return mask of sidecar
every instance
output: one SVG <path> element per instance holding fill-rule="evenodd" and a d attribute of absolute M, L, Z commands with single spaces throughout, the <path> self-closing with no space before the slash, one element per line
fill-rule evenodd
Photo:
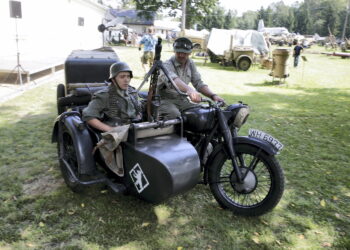
<path fill-rule="evenodd" d="M 183 123 L 181 119 L 177 119 L 160 122 L 153 122 L 139 121 L 130 125 L 127 141 L 121 143 L 123 155 L 124 176 L 120 177 L 109 168 L 96 145 L 101 138 L 101 132 L 92 128 L 81 119 L 83 110 L 88 104 L 94 92 L 106 87 L 108 83 L 100 82 L 96 75 L 92 80 L 80 78 L 84 68 L 90 63 L 91 58 L 98 54 L 99 60 L 94 60 L 96 74 L 106 77 L 109 67 L 117 58 L 114 52 L 108 51 L 108 56 L 102 57 L 100 51 L 81 51 L 82 55 L 91 54 L 77 60 L 79 53 L 75 51 L 75 57 L 69 56 L 65 64 L 66 82 L 63 89 L 62 84 L 57 87 L 57 96 L 58 116 L 55 121 L 52 136 L 52 142 L 58 143 L 58 156 L 62 175 L 68 187 L 76 192 L 80 192 L 86 186 L 97 184 L 103 184 L 108 186 L 117 193 L 131 194 L 149 202 L 158 203 L 170 197 L 187 191 L 195 186 L 199 180 L 200 168 L 200 163 L 198 155 L 195 149 L 183 136 Z M 74 83 L 69 83 L 70 79 L 74 79 Z"/>

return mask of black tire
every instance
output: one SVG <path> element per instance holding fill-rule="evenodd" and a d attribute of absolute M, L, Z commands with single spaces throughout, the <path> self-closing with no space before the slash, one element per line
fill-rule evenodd
<path fill-rule="evenodd" d="M 237 64 L 237 68 L 241 70 L 246 71 L 250 68 L 251 64 L 251 60 L 248 58 L 244 57 L 240 59 Z"/>
<path fill-rule="evenodd" d="M 71 135 L 68 129 L 63 125 L 58 128 L 62 130 L 59 132 L 58 149 L 59 163 L 61 172 L 63 177 L 66 184 L 73 192 L 80 193 L 84 191 L 84 186 L 75 181 L 75 180 L 69 171 L 66 167 L 64 161 L 68 163 L 74 172 L 75 176 L 79 177 L 78 167 L 78 161 L 74 143 Z M 62 159 L 59 157 L 62 151 Z"/>
<path fill-rule="evenodd" d="M 65 89 L 65 85 L 63 84 L 58 84 L 57 89 L 57 109 L 58 115 L 59 115 L 66 111 L 66 107 L 59 104 L 59 100 L 64 97 L 66 96 Z"/>
<path fill-rule="evenodd" d="M 245 166 L 249 167 L 251 163 L 257 160 L 255 167 L 252 172 L 247 168 L 243 167 L 243 172 L 249 171 L 244 184 L 240 185 L 235 180 L 235 176 L 231 161 L 223 149 L 213 161 L 213 165 L 209 168 L 209 177 L 210 189 L 218 203 L 224 208 L 233 211 L 236 215 L 251 216 L 258 216 L 266 213 L 273 209 L 278 203 L 282 196 L 284 189 L 284 176 L 283 171 L 275 157 L 267 154 L 262 151 L 257 155 L 259 148 L 245 144 L 235 145 L 236 159 L 240 167 Z"/>
<path fill-rule="evenodd" d="M 211 63 L 218 63 L 219 61 L 218 57 L 211 51 L 208 49 L 208 52 L 207 50 Z"/>
<path fill-rule="evenodd" d="M 201 48 L 201 45 L 199 44 L 194 44 L 193 49 L 198 50 L 202 49 Z"/>

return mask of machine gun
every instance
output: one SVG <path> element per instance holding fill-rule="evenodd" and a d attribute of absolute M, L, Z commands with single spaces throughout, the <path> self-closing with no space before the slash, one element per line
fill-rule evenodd
<path fill-rule="evenodd" d="M 154 67 L 154 70 L 152 71 L 153 67 L 149 70 L 153 73 L 151 73 L 151 79 L 149 87 L 149 90 L 147 98 L 147 111 L 148 121 L 150 122 L 157 121 L 158 119 L 158 111 L 160 104 L 160 97 L 158 93 L 157 87 L 157 83 L 159 74 L 159 67 Z M 154 66 L 157 65 L 160 60 L 162 47 L 162 43 L 161 45 L 162 39 L 158 37 L 158 41 L 155 50 L 155 55 L 153 65 Z"/>

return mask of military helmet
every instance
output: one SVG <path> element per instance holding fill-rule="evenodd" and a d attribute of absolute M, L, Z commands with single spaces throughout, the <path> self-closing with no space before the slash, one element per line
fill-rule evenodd
<path fill-rule="evenodd" d="M 193 46 L 192 41 L 189 39 L 185 37 L 181 37 L 179 38 L 178 38 L 174 41 L 173 46 L 175 52 L 190 53 L 192 52 Z"/>
<path fill-rule="evenodd" d="M 132 78 L 133 76 L 132 71 L 128 65 L 124 62 L 115 62 L 117 63 L 113 63 L 110 67 L 110 73 L 109 80 L 110 80 L 116 76 L 117 76 L 119 72 L 130 72 L 130 77 Z"/>

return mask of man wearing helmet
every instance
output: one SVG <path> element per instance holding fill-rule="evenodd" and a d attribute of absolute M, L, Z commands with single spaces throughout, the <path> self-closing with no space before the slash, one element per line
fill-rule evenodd
<path fill-rule="evenodd" d="M 106 89 L 96 92 L 89 104 L 83 111 L 83 120 L 87 122 L 91 126 L 103 132 L 109 131 L 116 126 L 131 123 L 131 120 L 140 118 L 140 107 L 136 96 L 131 91 L 129 84 L 133 76 L 132 71 L 126 63 L 122 62 L 118 62 L 111 65 L 110 70 L 110 78 L 109 76 L 110 85 Z"/>
<path fill-rule="evenodd" d="M 173 45 L 175 55 L 165 62 L 164 65 L 169 72 L 169 75 L 182 92 L 187 93 L 192 102 L 191 102 L 185 97 L 178 94 L 162 71 L 158 79 L 158 88 L 161 99 L 161 105 L 159 109 L 160 116 L 165 119 L 172 119 L 180 116 L 182 111 L 194 107 L 198 107 L 198 104 L 201 100 L 200 93 L 208 97 L 217 102 L 219 101 L 224 102 L 224 100 L 216 94 L 212 92 L 206 84 L 204 84 L 198 71 L 193 61 L 189 57 L 193 48 L 191 40 L 184 37 L 177 38 Z M 190 81 L 194 88 L 189 86 Z"/>

